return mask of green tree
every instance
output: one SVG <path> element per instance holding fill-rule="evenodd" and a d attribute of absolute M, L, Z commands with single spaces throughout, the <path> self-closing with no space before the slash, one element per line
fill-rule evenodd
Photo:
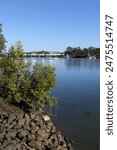
<path fill-rule="evenodd" d="M 5 43 L 6 41 L 2 33 L 2 25 L 0 23 L 0 56 L 2 52 L 5 48 Z"/>
<path fill-rule="evenodd" d="M 100 58 L 100 48 L 96 48 L 92 46 L 91 47 L 82 49 L 79 47 L 72 47 L 74 48 L 70 47 L 67 47 L 65 52 L 64 52 L 66 56 L 68 54 L 70 57 L 75 58 L 85 58 L 89 56 L 96 56 L 94 57 Z"/>
<path fill-rule="evenodd" d="M 55 98 L 51 96 L 51 91 L 54 86 L 55 86 L 56 82 L 56 77 L 54 68 L 50 66 L 45 66 L 41 64 L 36 64 L 32 67 L 32 71 L 30 71 L 31 64 L 27 64 L 23 55 L 24 53 L 21 43 L 22 42 L 17 42 L 16 46 L 11 46 L 8 52 L 8 55 L 3 55 L 2 58 L 0 65 L 3 71 L 2 75 L 0 78 L 0 97 L 1 97 L 11 103 L 17 104 L 25 110 L 35 110 L 39 108 L 39 107 L 43 107 L 47 105 L 53 105 L 55 102 Z"/>

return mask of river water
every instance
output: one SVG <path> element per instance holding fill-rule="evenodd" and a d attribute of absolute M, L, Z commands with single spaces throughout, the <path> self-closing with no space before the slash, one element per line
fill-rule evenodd
<path fill-rule="evenodd" d="M 49 64 L 55 67 L 56 71 L 57 80 L 57 84 L 55 88 L 53 90 L 52 94 L 57 97 L 58 101 L 58 103 L 51 111 L 53 115 L 52 116 L 53 121 L 55 125 L 65 136 L 74 141 L 74 144 L 75 150 L 99 150 L 100 132 L 100 60 L 98 59 L 93 59 L 91 60 L 87 58 L 68 58 L 70 59 L 64 58 L 57 58 L 59 59 L 51 58 L 28 58 L 28 61 L 31 61 L 33 64 L 38 63 Z"/>

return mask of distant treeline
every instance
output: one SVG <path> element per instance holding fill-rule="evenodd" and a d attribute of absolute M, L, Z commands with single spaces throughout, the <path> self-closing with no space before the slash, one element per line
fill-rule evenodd
<path fill-rule="evenodd" d="M 93 56 L 97 57 L 95 58 L 100 58 L 100 48 L 91 47 L 82 49 L 79 47 L 67 47 L 64 53 L 66 54 L 64 55 L 68 55 L 73 58 L 80 58 L 78 57 L 83 58 Z"/>

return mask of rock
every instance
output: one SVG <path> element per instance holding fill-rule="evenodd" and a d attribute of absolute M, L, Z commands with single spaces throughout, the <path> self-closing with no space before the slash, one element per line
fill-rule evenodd
<path fill-rule="evenodd" d="M 35 140 L 36 138 L 36 136 L 34 135 L 29 134 L 27 137 L 27 141 L 30 142 L 31 140 Z"/>
<path fill-rule="evenodd" d="M 36 116 L 32 113 L 31 115 L 30 113 L 30 118 L 33 120 L 35 117 Z"/>
<path fill-rule="evenodd" d="M 23 128 L 27 130 L 29 133 L 31 130 L 31 128 L 28 123 L 27 123 L 23 125 Z"/>
<path fill-rule="evenodd" d="M 26 137 L 29 133 L 27 130 L 21 130 L 23 131 L 19 132 L 18 137 L 20 139 L 22 139 Z"/>
<path fill-rule="evenodd" d="M 3 120 L 3 121 L 4 126 L 7 122 L 7 120 Z"/>
<path fill-rule="evenodd" d="M 47 138 L 48 137 L 48 133 L 44 130 L 38 130 L 37 134 L 40 136 L 44 137 L 42 138 Z"/>
<path fill-rule="evenodd" d="M 25 113 L 24 116 L 27 124 L 28 122 L 29 124 L 30 118 L 30 116 L 29 115 Z"/>
<path fill-rule="evenodd" d="M 23 126 L 25 123 L 25 119 L 22 118 L 18 120 L 18 124 L 21 126 Z"/>
<path fill-rule="evenodd" d="M 31 146 L 27 146 L 26 149 L 27 150 L 34 150 L 36 149 L 29 147 Z"/>
<path fill-rule="evenodd" d="M 21 150 L 21 146 L 19 142 L 16 146 L 16 150 Z"/>
<path fill-rule="evenodd" d="M 30 122 L 29 124 L 30 124 L 31 129 L 35 129 L 36 126 L 34 122 Z"/>
<path fill-rule="evenodd" d="M 9 140 L 15 139 L 16 135 L 16 130 L 14 129 L 12 130 L 11 130 L 4 136 L 8 139 L 7 140 L 11 141 Z"/>
<path fill-rule="evenodd" d="M 5 112 L 1 112 L 0 110 L 0 112 L 1 116 L 0 114 L 0 119 L 1 119 L 3 120 L 8 119 L 8 114 Z"/>
<path fill-rule="evenodd" d="M 42 111 L 34 113 L 26 114 L 28 113 L 15 114 L 7 112 L 7 113 L 3 111 L 3 112 L 0 113 L 0 150 L 73 150 L 73 149 L 70 142 L 66 137 L 62 136 L 61 132 L 58 132 L 55 127 L 51 121 L 50 117 L 47 115 L 41 110 Z"/>
<path fill-rule="evenodd" d="M 46 115 L 43 117 L 44 121 L 49 121 L 50 119 L 50 117 Z"/>
<path fill-rule="evenodd" d="M 4 139 L 2 147 L 6 147 L 8 145 L 14 145 L 10 143 L 12 143 L 12 139 L 11 141 L 5 140 Z"/>
<path fill-rule="evenodd" d="M 33 140 L 32 140 L 27 144 L 32 148 L 36 148 L 34 149 L 42 150 L 41 145 L 41 143 L 39 141 L 37 142 Z"/>
<path fill-rule="evenodd" d="M 57 147 L 59 143 L 57 138 L 54 134 L 53 140 L 52 141 L 54 146 Z"/>
<path fill-rule="evenodd" d="M 52 122 L 48 122 L 47 127 L 49 128 L 53 126 L 53 123 Z"/>
<path fill-rule="evenodd" d="M 33 134 L 32 133 L 31 137 L 34 141 L 35 139 L 35 135 Z"/>
<path fill-rule="evenodd" d="M 35 123 L 39 128 L 42 126 L 42 121 L 36 120 Z"/>
<path fill-rule="evenodd" d="M 23 141 L 20 141 L 21 147 L 23 147 L 23 148 L 27 146 L 27 143 Z"/>
<path fill-rule="evenodd" d="M 39 126 L 36 126 L 35 129 L 35 131 L 38 131 L 39 130 Z"/>
<path fill-rule="evenodd" d="M 54 133 L 56 132 L 56 128 L 53 126 L 52 125 L 51 132 Z"/>
<path fill-rule="evenodd" d="M 12 150 L 12 145 L 9 144 L 8 146 L 4 147 L 4 150 Z"/>
<path fill-rule="evenodd" d="M 0 133 L 4 131 L 5 125 L 1 124 L 3 125 L 0 124 Z"/>
<path fill-rule="evenodd" d="M 63 146 L 65 149 L 67 145 L 66 144 L 65 142 L 63 145 Z"/>
<path fill-rule="evenodd" d="M 39 127 L 35 125 L 35 127 L 34 125 L 32 129 L 31 130 L 31 134 L 35 134 L 37 131 L 38 133 Z"/>
<path fill-rule="evenodd" d="M 16 131 L 22 127 L 18 124 L 12 123 L 11 126 L 12 129 L 13 127 Z"/>
<path fill-rule="evenodd" d="M 31 134 L 35 134 L 37 130 L 33 129 L 31 130 Z"/>
<path fill-rule="evenodd" d="M 3 139 L 6 133 L 4 130 L 0 133 L 0 139 Z"/>
<path fill-rule="evenodd" d="M 9 114 L 8 121 L 8 123 L 10 123 L 15 120 L 16 120 L 16 116 L 13 114 Z"/>
<path fill-rule="evenodd" d="M 2 146 L 2 142 L 0 140 L 0 148 Z"/>
<path fill-rule="evenodd" d="M 62 150 L 60 145 L 58 145 L 57 150 Z"/>
<path fill-rule="evenodd" d="M 38 141 L 43 141 L 43 136 L 41 135 L 36 134 L 35 136 L 35 140 Z"/>

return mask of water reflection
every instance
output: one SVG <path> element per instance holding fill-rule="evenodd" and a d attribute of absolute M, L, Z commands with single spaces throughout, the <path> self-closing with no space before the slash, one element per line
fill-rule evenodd
<path fill-rule="evenodd" d="M 30 57 L 26 59 L 28 63 L 29 62 L 32 62 L 33 66 L 35 63 L 41 63 L 45 65 L 50 65 L 54 66 L 58 65 L 58 64 L 63 66 L 64 64 L 68 69 L 72 68 L 70 69 L 79 69 L 83 67 L 84 69 L 84 67 L 90 69 L 88 68 L 92 69 L 96 69 L 100 67 L 99 65 L 99 61 L 101 60 L 97 59 L 93 59 L 91 60 L 87 58 L 68 58 L 70 59 L 63 58 L 59 59 L 51 58 L 32 58 L 34 57 L 30 58 Z"/>
<path fill-rule="evenodd" d="M 73 58 L 69 59 L 66 59 L 65 64 L 68 69 L 72 68 L 77 69 L 79 69 L 83 67 L 84 69 L 84 67 L 87 68 L 94 69 L 99 68 L 99 63 L 96 62 L 99 62 L 99 59 L 93 60 L 95 59 L 91 60 L 86 58 L 84 60 L 83 58 L 79 59 L 75 58 L 77 59 L 71 59 Z"/>
<path fill-rule="evenodd" d="M 48 58 L 28 58 L 28 62 L 32 61 L 34 63 L 42 63 L 45 65 L 51 65 L 56 68 L 57 82 L 57 84 L 53 91 L 53 95 L 57 97 L 58 99 L 57 111 L 57 115 L 53 116 L 53 120 L 59 130 L 63 132 L 67 137 L 73 140 L 74 140 L 74 144 L 76 148 L 76 150 L 99 150 L 99 133 L 100 129 L 99 124 L 100 116 L 99 112 L 100 112 L 99 108 L 100 104 L 99 97 L 100 99 L 100 88 L 99 90 L 100 84 L 100 77 L 99 79 L 100 71 L 100 63 L 99 59 L 93 60 L 85 59 L 81 58 L 75 59 L 69 58 L 71 59 L 62 58 L 58 59 Z"/>

